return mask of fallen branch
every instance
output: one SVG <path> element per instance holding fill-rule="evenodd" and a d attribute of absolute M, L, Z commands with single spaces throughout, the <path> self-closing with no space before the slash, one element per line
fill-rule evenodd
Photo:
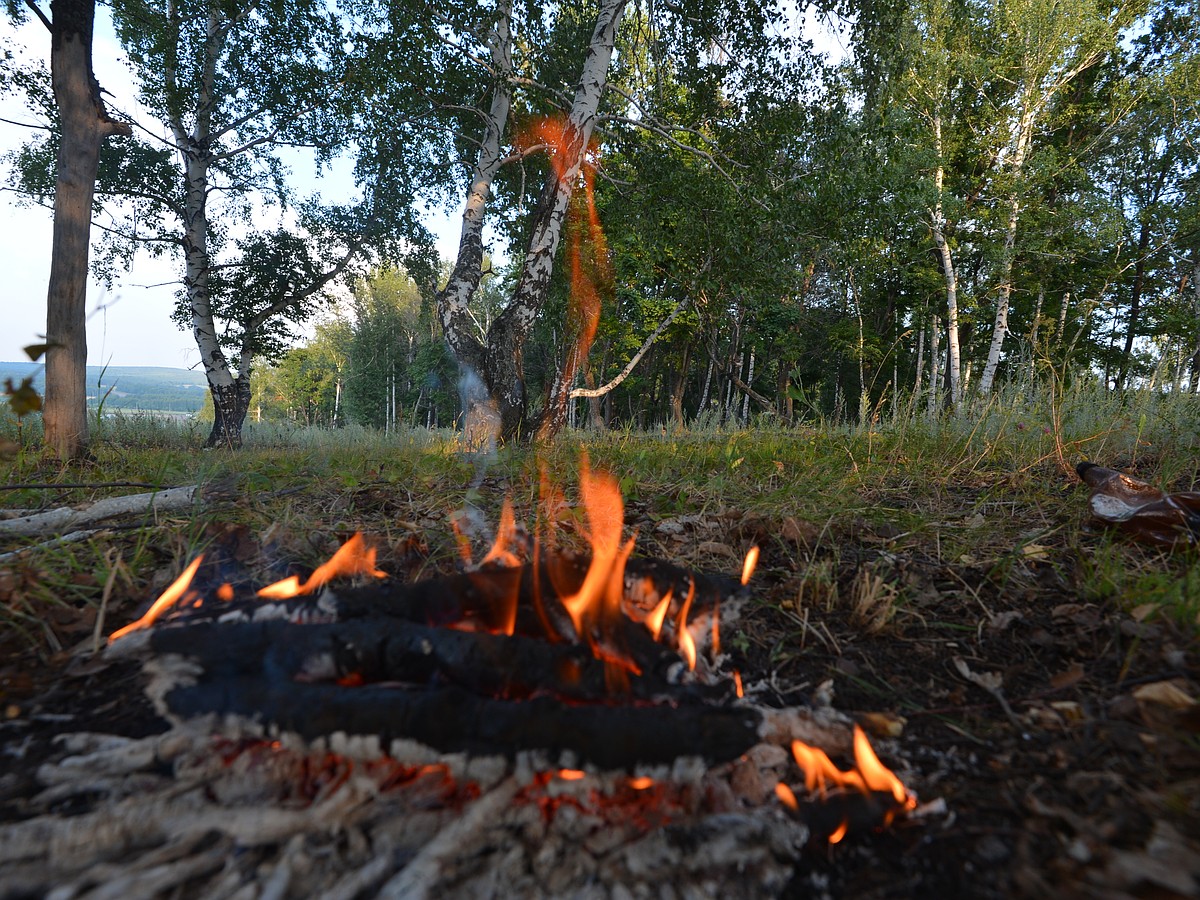
<path fill-rule="evenodd" d="M 608 383 L 598 388 L 576 388 L 571 390 L 569 394 L 570 399 L 587 398 L 598 398 L 612 391 L 618 386 L 629 376 L 645 354 L 665 329 L 671 325 L 679 313 L 689 303 L 690 297 L 684 297 L 675 306 L 667 318 L 662 321 L 650 335 L 621 372 Z"/>
<path fill-rule="evenodd" d="M 198 484 L 159 491 L 103 499 L 82 508 L 64 507 L 20 518 L 0 522 L 0 534 L 19 535 L 38 535 L 83 528 L 104 520 L 124 515 L 172 511 L 188 507 L 192 504 L 199 489 Z"/>

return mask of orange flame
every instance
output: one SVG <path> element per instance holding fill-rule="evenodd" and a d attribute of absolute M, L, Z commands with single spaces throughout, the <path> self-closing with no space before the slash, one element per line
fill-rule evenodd
<path fill-rule="evenodd" d="M 687 618 L 695 593 L 695 584 L 693 580 L 689 585 L 689 592 L 681 609 L 677 622 L 677 628 L 679 648 L 687 661 L 690 672 L 694 671 L 696 664 L 696 647 L 691 635 L 687 628 Z"/>
<path fill-rule="evenodd" d="M 799 807 L 798 801 L 792 789 L 784 782 L 780 782 L 776 784 L 775 792 L 778 798 L 782 803 L 793 811 L 797 811 Z"/>
<path fill-rule="evenodd" d="M 653 779 L 647 776 L 642 776 L 629 779 L 628 785 L 631 789 L 639 791 L 645 790 L 651 787 L 654 783 Z"/>
<path fill-rule="evenodd" d="M 560 779 L 568 781 L 574 781 L 583 779 L 586 774 L 584 771 L 571 769 L 560 769 L 557 774 Z"/>
<path fill-rule="evenodd" d="M 232 600 L 234 596 L 234 590 L 231 584 L 226 582 L 219 586 L 216 592 L 218 599 L 224 602 L 228 602 Z"/>
<path fill-rule="evenodd" d="M 161 614 L 172 606 L 186 594 L 195 575 L 203 559 L 203 554 L 195 558 L 178 578 L 165 590 L 140 619 L 112 633 L 109 638 L 110 642 L 118 639 L 126 634 L 146 627 L 153 623 Z"/>
<path fill-rule="evenodd" d="M 317 568 L 302 585 L 297 576 L 291 576 L 260 589 L 256 595 L 266 599 L 285 599 L 313 592 L 335 577 L 347 577 L 359 575 L 369 575 L 376 578 L 386 577 L 386 573 L 375 567 L 376 548 L 366 546 L 361 533 L 356 533 L 346 541 L 328 561 Z"/>
<path fill-rule="evenodd" d="M 672 599 L 672 591 L 668 590 L 666 594 L 658 604 L 645 618 L 643 622 L 656 640 L 658 639 L 668 610 Z"/>
<path fill-rule="evenodd" d="M 734 680 L 736 696 L 740 699 L 744 697 L 743 682 L 739 671 L 735 669 L 733 672 L 733 680 Z"/>
<path fill-rule="evenodd" d="M 601 226 L 595 199 L 594 182 L 600 149 L 595 139 L 585 148 L 579 147 L 580 133 L 571 123 L 560 117 L 540 119 L 516 140 L 524 152 L 548 149 L 555 179 L 564 183 L 581 173 L 583 180 L 583 195 L 572 198 L 568 207 L 565 231 L 566 251 L 571 281 L 569 319 L 574 330 L 574 346 L 567 350 L 560 378 L 551 393 L 551 403 L 565 404 L 578 367 L 586 359 L 598 327 L 601 303 L 601 291 L 611 285 L 612 271 L 605 234 Z"/>
<path fill-rule="evenodd" d="M 496 537 L 493 545 L 481 561 L 480 566 L 492 563 L 506 567 L 515 567 L 521 564 L 520 559 L 512 549 L 516 544 L 516 532 L 515 517 L 510 499 L 506 497 L 504 501 Z"/>
<path fill-rule="evenodd" d="M 840 770 L 822 750 L 797 740 L 792 742 L 792 751 L 798 765 L 804 773 L 806 791 L 818 793 L 823 799 L 830 784 L 841 790 L 853 789 L 866 794 L 874 792 L 891 794 L 897 805 L 883 814 L 883 827 L 889 825 L 900 810 L 908 811 L 916 808 L 917 800 L 896 776 L 879 761 L 862 729 L 855 725 L 853 739 L 855 767 L 847 771 Z M 775 787 L 778 798 L 793 811 L 799 809 L 795 796 L 788 784 L 781 782 Z M 849 820 L 843 820 L 827 837 L 828 844 L 835 844 L 843 840 L 849 830 Z"/>
<path fill-rule="evenodd" d="M 578 637 L 583 638 L 589 631 L 587 624 L 600 617 L 607 610 L 613 612 L 619 610 L 624 590 L 624 568 L 626 560 L 633 547 L 632 539 L 623 548 L 620 541 L 623 524 L 623 503 L 617 482 L 611 474 L 603 472 L 592 473 L 586 453 L 581 460 L 580 490 L 588 525 L 592 559 L 582 585 L 574 595 L 563 598 L 562 603 L 573 623 Z"/>
<path fill-rule="evenodd" d="M 711 634 L 711 650 L 714 660 L 720 653 L 719 616 L 719 601 L 714 603 Z"/>
<path fill-rule="evenodd" d="M 756 544 L 750 548 L 747 553 L 744 561 L 741 579 L 741 584 L 746 586 L 755 569 L 759 558 L 760 550 Z"/>
<path fill-rule="evenodd" d="M 840 770 L 823 751 L 797 740 L 792 743 L 793 755 L 804 774 L 806 790 L 824 795 L 829 784 L 844 789 L 854 789 L 865 794 L 872 792 L 890 793 L 900 809 L 909 810 L 916 808 L 916 799 L 896 776 L 879 761 L 862 729 L 855 724 L 853 740 L 855 767 L 847 771 Z M 836 843 L 845 835 L 846 822 L 829 837 L 829 843 Z M 894 817 L 895 811 L 890 811 L 885 818 L 885 826 Z"/>

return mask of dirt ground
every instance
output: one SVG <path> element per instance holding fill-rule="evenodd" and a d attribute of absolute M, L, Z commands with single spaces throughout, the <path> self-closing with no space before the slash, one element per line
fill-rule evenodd
<path fill-rule="evenodd" d="M 1200 674 L 1195 642 L 1174 624 L 1136 608 L 1130 613 L 1082 592 L 1079 566 L 1087 553 L 1112 551 L 1101 534 L 1067 538 L 1062 528 L 1010 553 L 945 556 L 941 537 L 880 522 L 818 523 L 725 510 L 717 514 L 664 516 L 633 502 L 626 521 L 640 530 L 639 552 L 702 568 L 735 570 L 743 548 L 756 543 L 764 551 L 754 581 L 755 601 L 734 632 L 722 635 L 748 683 L 765 678 L 781 698 L 797 706 L 820 694 L 862 722 L 879 743 L 881 756 L 925 802 L 943 799 L 947 812 L 829 845 L 815 840 L 806 850 L 786 897 L 1200 897 Z M 35 792 L 34 769 L 56 753 L 55 734 L 91 730 L 137 737 L 165 728 L 142 695 L 138 669 L 92 659 L 87 652 L 95 614 L 89 607 L 72 617 L 58 612 L 53 628 L 68 649 L 47 660 L 7 634 L 0 669 L 4 721 L 0 726 L 0 822 L 24 818 L 23 802 Z M 407 578 L 452 566 L 420 540 L 385 538 L 380 565 Z M 147 598 L 115 596 L 107 616 L 118 625 L 132 618 Z M 354 498 L 365 518 L 382 513 L 379 497 L 362 488 Z M 1164 564 L 1163 557 L 1131 550 L 1130 564 Z M 874 498 L 900 508 L 904 496 Z M 963 497 L 964 521 L 977 505 Z"/>

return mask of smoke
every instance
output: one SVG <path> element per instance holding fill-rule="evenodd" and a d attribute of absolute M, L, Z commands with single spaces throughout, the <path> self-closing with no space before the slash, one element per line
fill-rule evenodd
<path fill-rule="evenodd" d="M 475 473 L 467 493 L 467 499 L 462 508 L 450 515 L 460 534 L 470 541 L 490 543 L 493 538 L 486 514 L 473 502 L 472 497 L 480 495 L 480 489 L 488 466 L 496 457 L 501 421 L 500 414 L 484 382 L 472 368 L 461 364 L 458 386 L 463 417 L 462 450 L 474 463 Z"/>
<path fill-rule="evenodd" d="M 501 419 L 496 405 L 483 381 L 471 367 L 462 364 L 458 384 L 461 406 L 464 412 L 462 444 L 466 452 L 474 455 L 482 463 L 494 456 L 500 432 Z"/>

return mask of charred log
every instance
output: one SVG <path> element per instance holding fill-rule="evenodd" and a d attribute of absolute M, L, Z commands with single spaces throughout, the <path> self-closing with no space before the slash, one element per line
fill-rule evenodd
<path fill-rule="evenodd" d="M 676 706 L 572 706 L 544 696 L 518 701 L 483 698 L 457 687 L 398 689 L 381 685 L 346 687 L 340 685 L 280 683 L 252 675 L 238 675 L 214 681 L 178 686 L 166 692 L 164 700 L 168 712 L 179 719 L 208 714 L 231 715 L 262 724 L 271 733 L 295 734 L 311 742 L 337 734 L 378 738 L 385 749 L 396 739 L 412 739 L 442 752 L 513 756 L 525 749 L 574 754 L 576 759 L 606 768 L 624 768 L 639 764 L 669 763 L 686 755 L 720 763 L 739 757 L 759 741 L 760 712 L 751 708 L 693 704 Z"/>
<path fill-rule="evenodd" d="M 638 672 L 596 658 L 588 646 L 572 643 L 551 643 L 533 638 L 437 628 L 394 620 L 374 620 L 298 625 L 283 620 L 247 623 L 202 622 L 187 626 L 156 629 L 149 638 L 153 653 L 181 655 L 198 664 L 207 680 L 230 676 L 255 676 L 281 683 L 373 684 L 387 681 L 415 685 L 453 685 L 483 696 L 518 699 L 547 694 L 575 702 L 623 700 L 716 702 L 730 697 L 730 685 L 672 684 L 671 673 L 683 666 L 678 653 L 655 643 L 643 627 L 630 623 L 626 633 L 629 665 L 637 665 Z M 627 673 L 622 691 L 613 692 L 612 665 Z"/>

